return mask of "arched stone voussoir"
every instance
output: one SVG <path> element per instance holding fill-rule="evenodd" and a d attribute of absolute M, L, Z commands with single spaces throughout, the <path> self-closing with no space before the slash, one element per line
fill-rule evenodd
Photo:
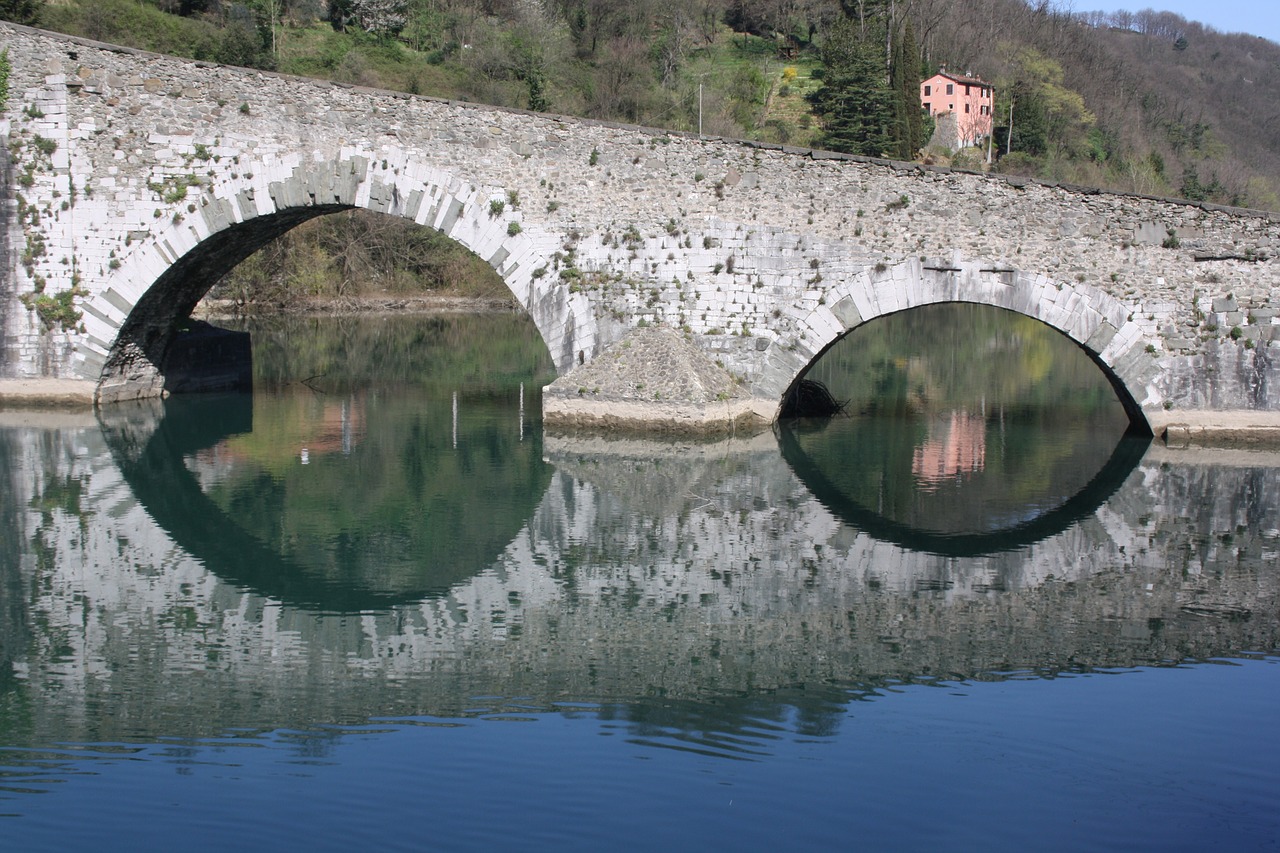
<path fill-rule="evenodd" d="M 594 354 L 596 332 L 593 312 L 562 298 L 547 298 L 565 289 L 550 276 L 533 274 L 551 266 L 545 248 L 559 243 L 559 235 L 512 207 L 490 203 L 509 197 L 504 187 L 477 187 L 460 176 L 421 161 L 403 151 L 361 152 L 345 149 L 331 157 L 313 156 L 258 162 L 241 162 L 177 202 L 157 209 L 151 234 L 139 240 L 123 234 L 115 256 L 121 259 L 84 304 L 88 330 L 76 363 L 81 375 L 98 380 L 100 400 L 148 396 L 162 389 L 165 360 L 173 330 L 223 274 L 267 243 L 308 219 L 340 211 L 361 208 L 410 220 L 442 232 L 490 264 L 505 282 L 518 303 L 529 312 L 561 372 L 568 371 L 583 348 Z"/>
<path fill-rule="evenodd" d="M 771 363 L 767 381 L 789 388 L 821 354 L 850 331 L 876 318 L 930 304 L 971 303 L 1004 309 L 1037 319 L 1075 341 L 1103 371 L 1137 430 L 1149 430 L 1149 419 L 1144 411 L 1160 404 L 1156 381 L 1160 371 L 1154 348 L 1140 325 L 1129 319 L 1134 309 L 1095 287 L 1052 280 L 1047 276 L 1020 271 L 1000 262 L 911 259 L 892 266 L 879 263 L 829 287 L 825 299 L 800 319 L 801 332 L 793 358 Z M 778 382 L 788 369 L 791 375 Z"/>

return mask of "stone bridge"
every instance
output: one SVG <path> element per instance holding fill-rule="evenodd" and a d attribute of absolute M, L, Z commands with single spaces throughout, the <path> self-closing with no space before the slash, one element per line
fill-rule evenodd
<path fill-rule="evenodd" d="M 4 135 L 3 377 L 75 377 L 95 382 L 100 403 L 163 393 L 167 369 L 193 307 L 224 273 L 271 239 L 316 216 L 359 207 L 405 218 L 446 234 L 490 263 L 537 325 L 561 375 L 599 357 L 634 328 L 663 323 L 679 330 L 747 389 L 741 407 L 771 421 L 787 388 L 838 338 L 876 317 L 930 303 L 956 301 L 993 305 L 1035 317 L 1074 339 L 1109 377 L 1136 426 L 1154 428 L 1227 410 L 1280 412 L 1280 216 L 789 148 L 449 102 L 169 58 L 0 23 L 0 41 L 11 65 Z"/>

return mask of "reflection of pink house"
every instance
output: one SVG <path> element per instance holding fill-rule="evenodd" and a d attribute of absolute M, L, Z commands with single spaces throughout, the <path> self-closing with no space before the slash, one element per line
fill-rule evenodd
<path fill-rule="evenodd" d="M 949 115 L 954 117 L 958 147 L 976 144 L 992 133 L 994 97 L 993 87 L 979 78 L 948 73 L 944 65 L 939 72 L 921 84 L 921 104 L 925 113 L 935 117 Z"/>
<path fill-rule="evenodd" d="M 929 431 L 929 436 L 925 443 L 916 448 L 913 457 L 913 474 L 922 485 L 936 485 L 946 481 L 958 479 L 963 475 L 982 471 L 985 466 L 985 439 L 986 425 L 983 417 L 963 411 L 952 411 L 948 421 L 931 423 Z"/>

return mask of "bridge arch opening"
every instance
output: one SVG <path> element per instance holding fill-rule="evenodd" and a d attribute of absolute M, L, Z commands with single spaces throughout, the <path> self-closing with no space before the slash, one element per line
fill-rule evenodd
<path fill-rule="evenodd" d="M 1129 428 L 1142 433 L 1146 420 L 1133 424 L 1133 414 L 1141 409 L 1121 377 L 1099 355 L 1039 318 L 975 302 L 936 302 L 881 315 L 854 326 L 832 340 L 797 377 L 792 387 L 806 381 L 823 385 L 837 401 L 857 412 L 878 412 L 888 405 L 886 393 L 895 388 L 905 394 L 895 400 L 898 406 L 920 410 L 930 405 L 991 398 L 993 405 L 1005 402 L 1024 408 L 1031 402 L 1040 405 L 1056 401 L 1064 407 L 1110 405 L 1130 419 Z"/>
<path fill-rule="evenodd" d="M 1135 435 L 1116 386 L 1076 342 L 1036 318 L 974 303 L 938 303 L 882 315 L 843 334 L 796 381 L 818 383 L 844 404 L 849 417 L 788 421 L 780 431 L 785 454 L 792 466 L 834 511 L 845 513 L 859 529 L 914 547 L 947 554 L 980 553 L 1023 545 L 1097 507 L 1097 496 L 1115 489 L 1145 450 L 1147 439 Z"/>
<path fill-rule="evenodd" d="M 87 332 L 79 353 L 81 374 L 98 382 L 98 402 L 154 396 L 175 390 L 167 374 L 177 339 L 188 326 L 191 312 L 210 289 L 231 269 L 289 231 L 316 218 L 345 211 L 364 210 L 408 221 L 432 230 L 463 247 L 490 266 L 534 323 L 559 371 L 566 371 L 584 352 L 594 354 L 596 347 L 594 318 L 585 299 L 553 286 L 554 276 L 548 275 L 559 240 L 536 221 L 527 221 L 514 196 L 500 188 L 479 188 L 394 155 L 376 162 L 357 155 L 331 161 L 297 161 L 289 170 L 278 164 L 243 165 L 244 171 L 198 192 L 193 189 L 172 208 L 156 208 L 157 226 L 135 246 L 132 235 L 124 238 L 106 286 L 84 303 Z"/>
<path fill-rule="evenodd" d="M 1077 353 L 1082 353 L 1112 388 L 1133 433 L 1152 435 L 1149 413 L 1160 407 L 1163 399 L 1155 383 L 1159 372 L 1156 346 L 1149 342 L 1146 330 L 1135 319 L 1132 310 L 1104 292 L 1086 284 L 1070 284 L 985 261 L 929 261 L 923 258 L 910 260 L 891 268 L 881 263 L 832 286 L 805 321 L 806 334 L 790 372 L 780 384 L 789 395 L 798 382 L 809 380 L 816 364 L 845 337 L 877 319 L 930 306 L 971 304 L 1029 318 L 1060 334 Z"/>

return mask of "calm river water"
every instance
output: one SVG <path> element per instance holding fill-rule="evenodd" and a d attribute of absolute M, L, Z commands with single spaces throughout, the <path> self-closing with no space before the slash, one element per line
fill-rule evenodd
<path fill-rule="evenodd" d="M 92 414 L 0 412 L 0 845 L 5 851 L 626 849 L 1113 850 L 1269 849 L 1280 843 L 1280 738 L 1280 453 L 1177 449 L 1123 436 L 1122 414 L 1096 368 L 1042 326 L 989 310 L 949 309 L 901 314 L 848 338 L 810 373 L 849 401 L 848 416 L 715 443 L 543 435 L 538 392 L 553 374 L 531 324 L 514 316 L 304 320 L 255 327 L 255 394 L 157 400 Z"/>

